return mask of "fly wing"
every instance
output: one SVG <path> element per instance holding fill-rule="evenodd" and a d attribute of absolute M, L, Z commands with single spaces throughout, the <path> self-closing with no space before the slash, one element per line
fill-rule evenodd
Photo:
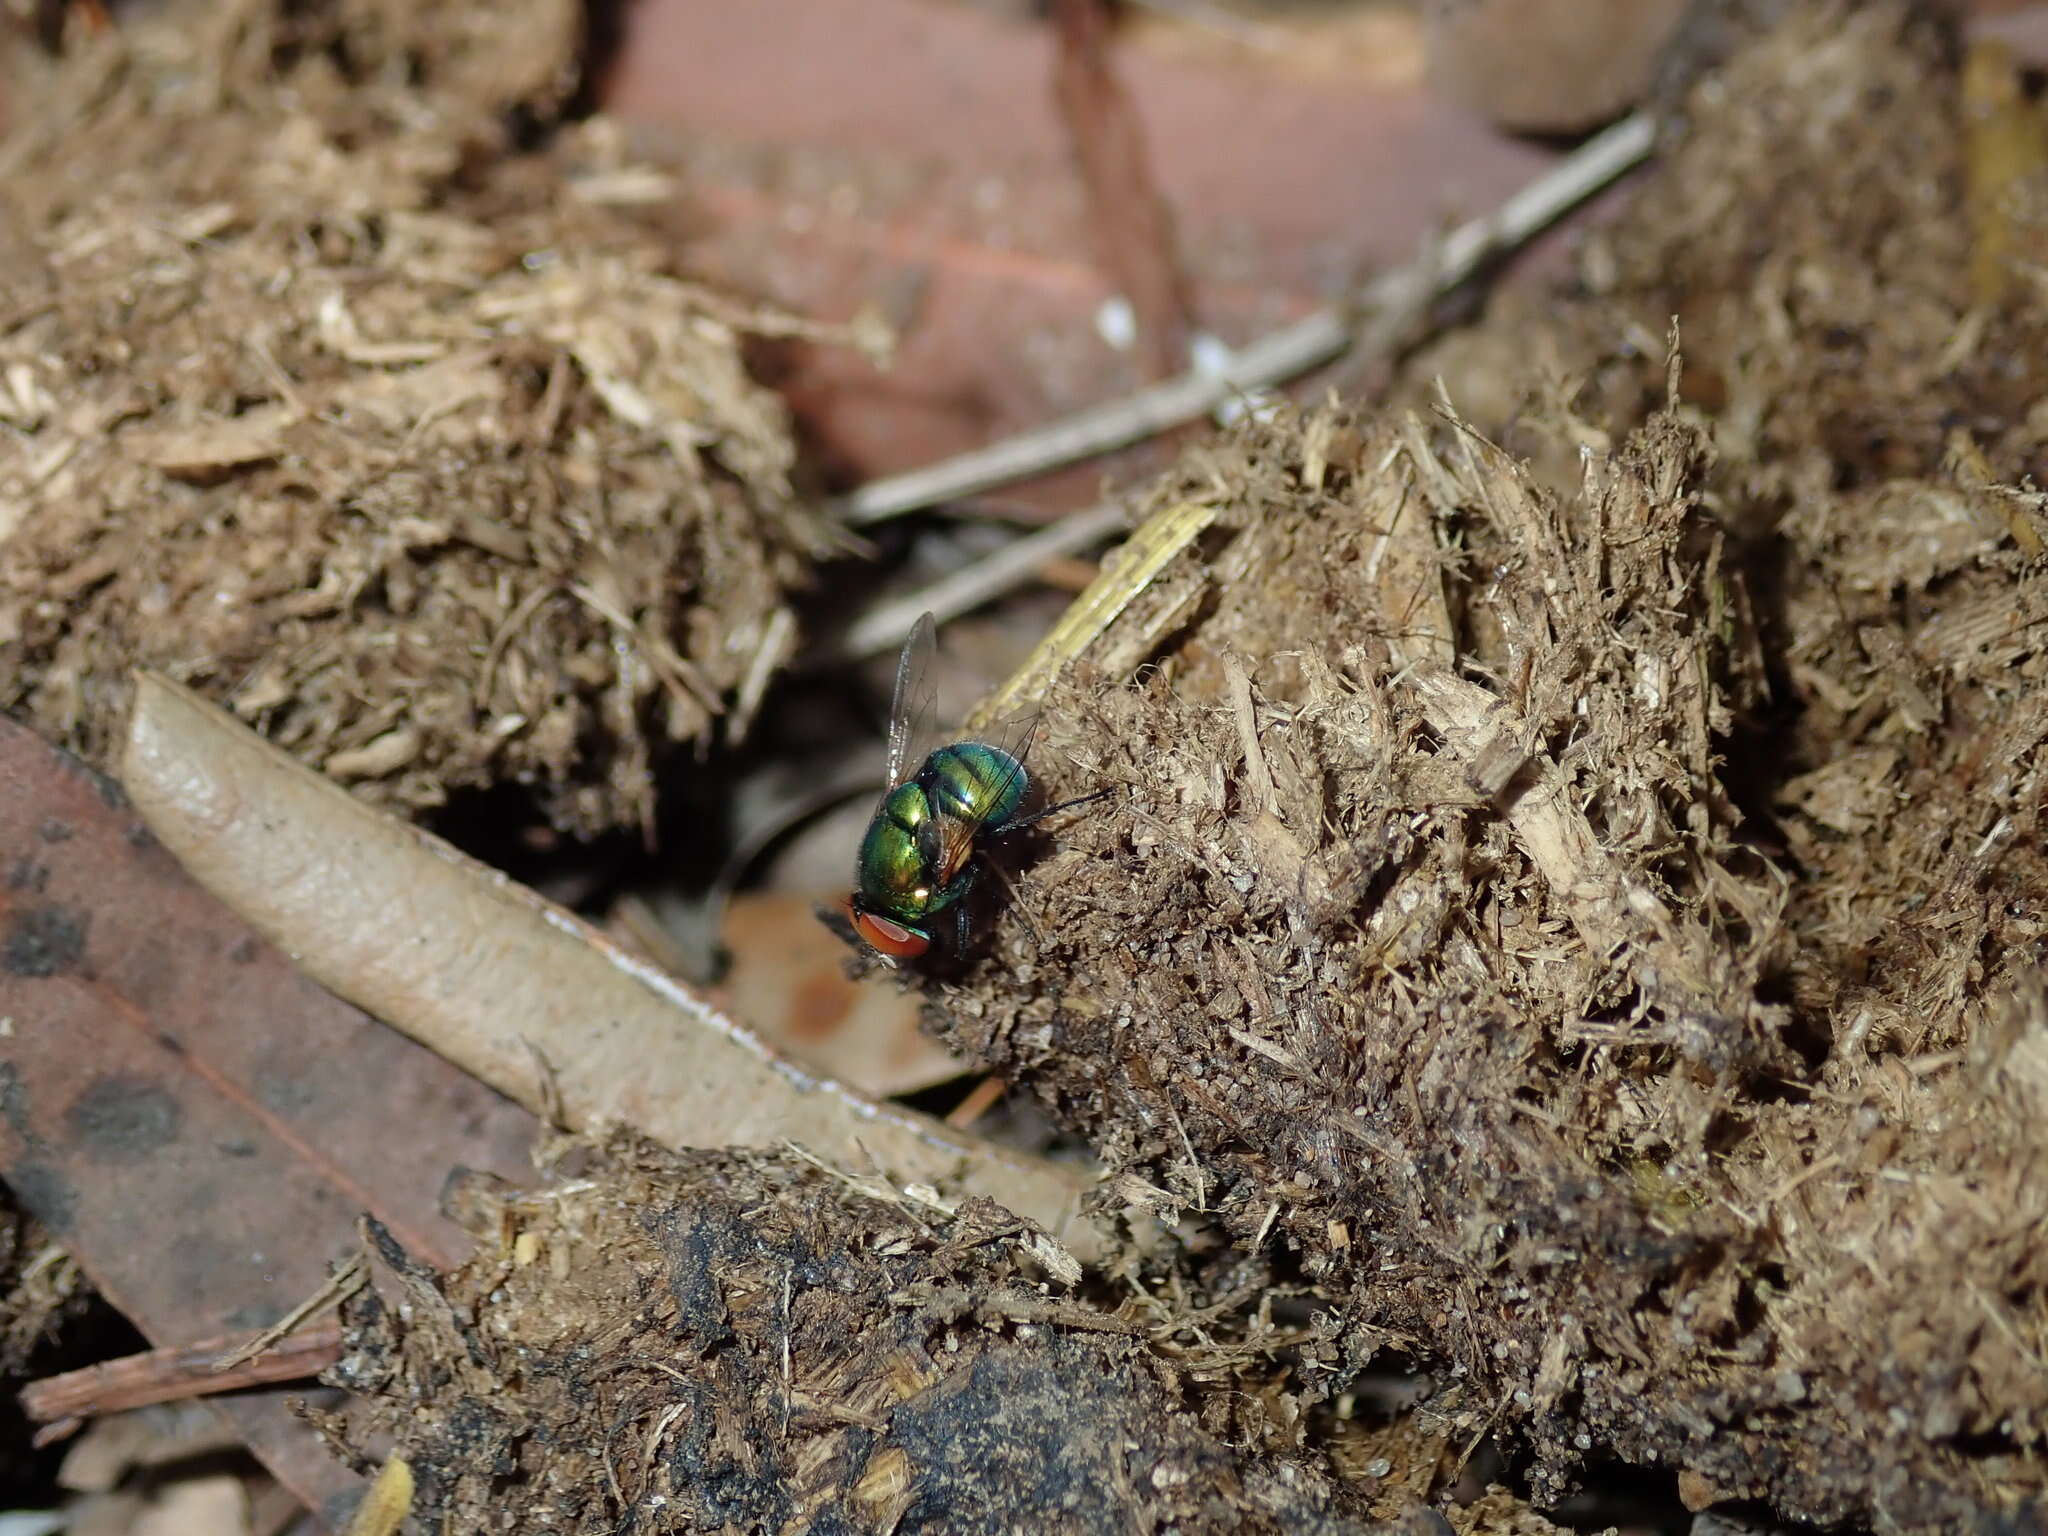
<path fill-rule="evenodd" d="M 938 878 L 949 883 L 972 857 L 977 838 L 988 831 L 994 809 L 1009 799 L 1019 780 L 1029 778 L 1024 762 L 1037 732 L 1040 716 L 1033 711 L 1004 719 L 973 733 L 972 739 L 1005 752 L 1012 766 L 1005 772 L 976 785 L 964 816 L 939 818 L 933 827 L 938 844 L 933 861 Z"/>
<path fill-rule="evenodd" d="M 1043 719 L 1042 712 L 1032 707 L 998 719 L 972 733 L 972 739 L 1004 752 L 1024 770 Z M 1001 800 L 1001 792 L 1009 787 L 1007 781 L 999 786 L 991 786 L 991 803 Z"/>
<path fill-rule="evenodd" d="M 974 813 L 977 820 L 986 820 L 992 808 L 1003 803 L 1019 779 L 1028 779 L 1027 761 L 1043 717 L 1035 708 L 1000 719 L 973 733 L 973 739 L 1005 753 L 1015 766 L 1014 770 L 981 786 L 975 797 Z"/>
<path fill-rule="evenodd" d="M 930 864 L 933 876 L 942 886 L 950 884 L 973 856 L 978 824 L 972 821 L 941 817 L 928 824 L 933 830 L 936 845 L 931 852 Z"/>
<path fill-rule="evenodd" d="M 936 706 L 936 686 L 930 666 L 936 649 L 934 617 L 927 611 L 916 620 L 905 642 L 898 666 L 888 728 L 888 785 L 892 790 L 917 771 L 925 754 L 917 749 L 929 737 Z"/>

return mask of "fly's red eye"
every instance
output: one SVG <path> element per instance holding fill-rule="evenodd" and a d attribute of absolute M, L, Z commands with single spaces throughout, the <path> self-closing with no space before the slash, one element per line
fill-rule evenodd
<path fill-rule="evenodd" d="M 871 912 L 853 911 L 851 915 L 853 925 L 860 938 L 879 953 L 894 958 L 915 958 L 927 952 L 931 942 L 929 937 Z"/>

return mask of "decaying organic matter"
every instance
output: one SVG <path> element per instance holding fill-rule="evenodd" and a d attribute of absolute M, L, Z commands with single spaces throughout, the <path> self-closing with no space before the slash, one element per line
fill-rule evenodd
<path fill-rule="evenodd" d="M 341 1442 L 360 1446 L 388 1433 L 413 1469 L 424 1528 L 524 1532 L 580 1530 L 1002 1532 L 1361 1532 L 1373 1528 L 1330 1476 L 1294 1452 L 1256 1394 L 1261 1352 L 1222 1348 L 1153 1297 L 1135 1266 L 1120 1283 L 1121 1307 L 1074 1289 L 1079 1274 L 1000 1206 L 971 1200 L 952 1212 L 794 1156 L 677 1153 L 620 1140 L 572 1150 L 582 1176 L 545 1194 L 486 1194 L 469 1203 L 482 1243 L 477 1257 L 445 1281 L 415 1264 L 381 1231 L 372 1237 L 392 1285 L 350 1304 L 348 1353 L 329 1377 L 352 1390 L 351 1420 L 330 1426 Z"/>
<path fill-rule="evenodd" d="M 10 1197 L 0 1208 L 0 1373 L 16 1377 L 34 1350 L 70 1311 L 76 1311 L 86 1296 L 76 1267 L 34 1218 L 17 1207 Z"/>
<path fill-rule="evenodd" d="M 1344 1312 L 1348 1340 L 1393 1343 L 1435 1373 L 1437 1406 L 1533 1448 L 1539 1500 L 1567 1488 L 1590 1453 L 1676 1468 L 1689 1503 L 1762 1497 L 1787 1514 L 1918 1529 L 2043 1507 L 2048 1391 L 2048 1008 L 2038 974 L 2048 909 L 2041 820 L 2048 783 L 2048 583 L 2041 501 L 2020 479 L 2039 459 L 2043 296 L 2027 256 L 1988 294 L 1971 242 L 2037 251 L 2048 150 L 1966 206 L 1966 130 L 1953 41 L 1941 24 L 1891 4 L 1806 10 L 1694 92 L 1688 133 L 1550 306 L 1507 305 L 1415 371 L 1403 410 L 1318 409 L 1192 451 L 1152 501 L 1212 506 L 1214 525 L 1051 691 L 1037 762 L 1055 794 L 1116 785 L 1116 807 L 1076 819 L 1019 879 L 1034 923 L 1009 918 L 977 973 L 936 990 L 932 1017 L 951 1041 L 1037 1092 L 1166 1207 L 1286 1244 Z"/>
<path fill-rule="evenodd" d="M 66 1323 L 84 1310 L 92 1295 L 77 1266 L 40 1223 L 19 1206 L 10 1191 L 0 1190 L 0 1381 L 19 1382 L 39 1351 L 45 1349 Z M 0 1421 L 8 1426 L 0 1451 L 0 1477 L 15 1477 L 29 1453 L 27 1428 L 10 1402 Z"/>
<path fill-rule="evenodd" d="M 1340 1529 L 1392 1514 L 1386 1484 L 1429 1498 L 1488 1434 L 1524 1454 L 1541 1504 L 1608 1458 L 1672 1470 L 1689 1504 L 1761 1498 L 1781 1514 L 1903 1530 L 2042 1519 L 2048 1481 L 2048 873 L 2047 508 L 2027 481 L 2044 445 L 2048 129 L 2011 68 L 1961 53 L 1938 15 L 1822 0 L 1700 82 L 1663 164 L 1545 303 L 1510 300 L 1411 368 L 1392 407 L 1271 412 L 1187 453 L 1138 505 L 1182 534 L 1141 593 L 1044 689 L 1033 769 L 1051 795 L 1115 793 L 1020 840 L 973 955 L 927 980 L 933 1025 L 1088 1138 L 1110 1166 L 1103 1208 L 1151 1207 L 1164 1229 L 1088 1276 L 1010 1214 L 784 1155 L 584 1148 L 541 1194 L 470 1191 L 479 1255 L 435 1278 L 378 1233 L 387 1291 L 356 1306 L 335 1443 L 367 1460 L 389 1439 L 413 1467 L 429 1525 L 545 1529 Z M 614 509 L 684 495 L 696 529 L 753 529 L 739 567 L 693 566 L 765 617 L 809 540 L 743 389 L 607 436 L 653 396 L 558 338 L 547 367 L 504 376 L 554 261 L 479 256 L 442 208 L 285 227 L 316 252 L 343 241 L 311 331 L 254 327 L 234 396 L 168 392 L 184 437 L 87 388 L 93 419 L 6 373 L 16 423 L 49 440 L 45 485 L 110 458 L 182 508 L 250 475 L 297 507 L 337 419 L 398 391 L 392 431 L 408 453 L 463 424 L 440 487 L 478 488 L 496 427 Z M 522 624 L 641 612 L 574 576 L 583 535 L 533 600 L 470 571 L 510 628 L 479 630 L 492 689 L 554 662 L 623 709 L 646 695 L 576 667 L 600 629 L 520 637 Z M 291 582 L 347 605 L 426 589 L 393 551 L 499 538 L 493 517 L 409 543 L 414 501 L 348 493 L 378 560 L 302 567 Z M 357 701 L 339 737 L 292 713 L 351 673 L 306 633 L 300 671 L 221 688 L 289 744 L 360 750 L 386 738 Z M 125 592 L 126 493 L 44 603 L 74 609 Z M 469 298 L 361 322 L 394 245 Z M 47 640 L 35 707 L 86 736 L 97 671 Z M 529 386 L 501 416 L 441 412 L 403 391 L 466 368 Z M 1361 1427 L 1350 1399 L 1389 1359 L 1420 1371 L 1416 1411 Z M 232 249 L 243 223 L 187 210 L 151 275 Z M 365 337 L 442 345 L 433 358 L 373 354 L 365 380 L 313 366 Z M 88 232 L 24 256 L 51 296 L 99 249 Z M 694 649 L 669 696 L 708 711 L 737 678 Z M 132 591 L 127 612 L 185 611 L 195 586 Z M 320 138 L 303 174 L 366 153 Z M 472 196 L 451 161 L 413 187 Z M 505 703 L 507 755 L 534 719 Z M 618 806 L 599 797 L 564 818 L 593 825 Z M 704 443 L 653 422 L 721 425 Z"/>
<path fill-rule="evenodd" d="M 550 122 L 580 76 L 583 12 L 568 0 L 533 0 L 516 8 L 242 0 L 166 7 L 81 44 L 61 67 L 20 60 L 21 101 L 0 169 L 0 696 L 58 739 L 104 761 L 133 663 L 156 665 L 228 704 L 293 752 L 385 804 L 419 810 L 468 785 L 529 782 L 560 826 L 589 831 L 649 816 L 648 762 L 661 743 L 706 738 L 722 715 L 738 730 L 795 639 L 784 597 L 830 537 L 790 488 L 792 450 L 781 401 L 747 376 L 739 338 L 798 325 L 708 292 L 676 272 L 670 243 L 633 208 L 668 196 L 663 178 L 625 162 L 606 123 L 565 131 L 545 153 L 516 153 L 514 122 Z"/>

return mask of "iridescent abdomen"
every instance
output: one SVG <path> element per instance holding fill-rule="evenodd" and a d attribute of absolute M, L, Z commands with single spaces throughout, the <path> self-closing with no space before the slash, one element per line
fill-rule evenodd
<path fill-rule="evenodd" d="M 1028 776 L 1018 759 L 1000 749 L 967 740 L 934 750 L 911 782 L 921 787 L 933 813 L 973 823 L 977 830 L 999 828 L 1014 818 L 1028 791 Z"/>

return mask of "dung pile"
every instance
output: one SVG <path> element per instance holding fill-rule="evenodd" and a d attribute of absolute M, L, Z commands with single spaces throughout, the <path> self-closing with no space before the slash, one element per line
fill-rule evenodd
<path fill-rule="evenodd" d="M 1144 510 L 1199 502 L 1215 521 L 1051 691 L 1036 759 L 1055 797 L 1113 785 L 1116 798 L 1060 825 L 974 968 L 933 988 L 932 1022 L 1095 1142 L 1124 1175 L 1116 1189 L 1290 1250 L 1343 1312 L 1353 1369 L 1388 1346 L 1432 1373 L 1430 1413 L 1533 1449 L 1539 1503 L 1600 1457 L 1673 1468 L 1688 1504 L 1761 1497 L 1786 1514 L 1914 1529 L 2042 1506 L 2048 1401 L 2048 1007 L 2039 979 L 2048 912 L 2042 817 L 2048 762 L 2048 521 L 2022 476 L 2040 455 L 2044 299 L 2037 278 L 2048 147 L 2038 114 L 1985 162 L 1944 25 L 1894 5 L 1808 7 L 1694 91 L 1687 134 L 1547 305 L 1506 305 L 1416 369 L 1405 409 L 1287 417 L 1192 451 Z"/>
<path fill-rule="evenodd" d="M 514 132 L 554 123 L 581 75 L 582 9 L 568 0 L 527 0 L 516 9 L 238 0 L 173 6 L 84 43 L 59 67 L 16 59 L 20 107 L 0 157 L 0 702 L 97 760 L 116 737 L 130 665 L 154 665 L 218 698 L 293 752 L 383 803 L 417 811 L 465 785 L 530 783 L 557 824 L 584 832 L 648 817 L 648 760 L 662 743 L 705 739 L 722 715 L 737 732 L 794 639 L 785 599 L 829 534 L 792 496 L 790 438 L 780 400 L 750 379 L 739 353 L 746 332 L 802 329 L 692 285 L 641 208 L 672 195 L 663 178 L 624 162 L 603 122 L 557 133 L 546 153 L 519 154 Z"/>
<path fill-rule="evenodd" d="M 327 1422 L 336 1443 L 362 1448 L 392 1436 L 415 1476 L 414 1514 L 428 1530 L 1111 1532 L 1367 1532 L 1330 1479 L 1279 1448 L 1240 1449 L 1265 1421 L 1264 1406 L 1192 1318 L 1175 1317 L 1130 1274 L 1129 1302 L 1114 1308 L 1072 1289 L 1079 1270 L 1032 1229 L 989 1202 L 968 1202 L 953 1214 L 789 1156 L 667 1152 L 623 1142 L 577 1152 L 579 1176 L 541 1195 L 481 1194 L 467 1202 L 482 1242 L 477 1256 L 445 1281 L 416 1267 L 384 1233 L 372 1233 L 397 1305 L 366 1292 L 348 1316 L 344 1358 L 329 1378 L 353 1391 L 348 1416 Z"/>

